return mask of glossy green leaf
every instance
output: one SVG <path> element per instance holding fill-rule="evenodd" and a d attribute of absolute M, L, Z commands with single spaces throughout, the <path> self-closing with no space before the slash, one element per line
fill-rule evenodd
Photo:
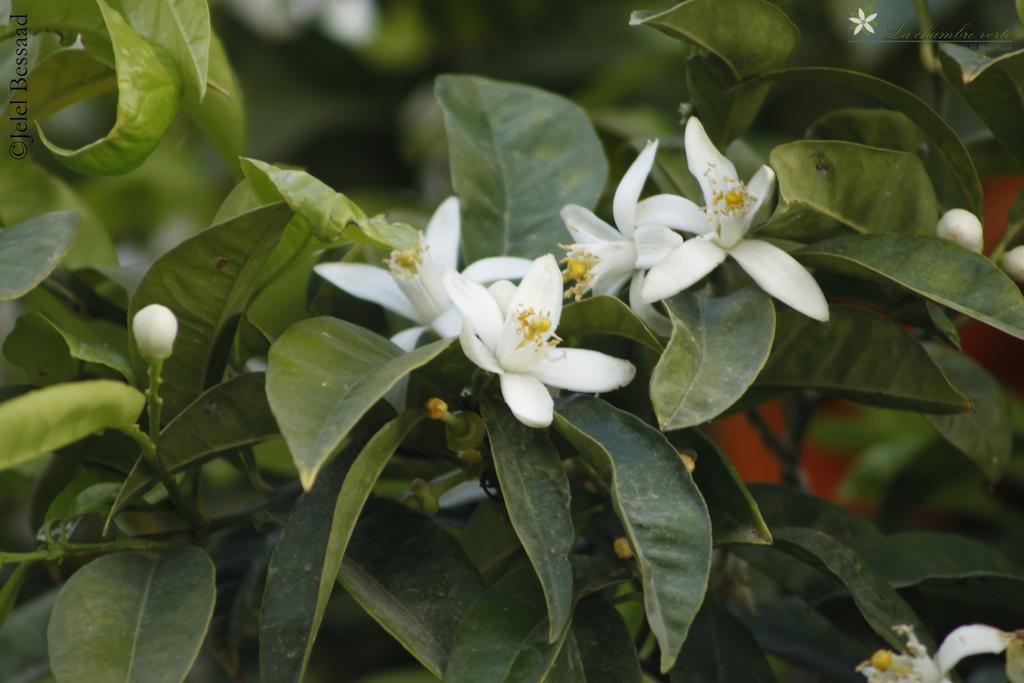
<path fill-rule="evenodd" d="M 119 0 L 121 9 L 133 28 L 150 41 L 163 47 L 173 58 L 189 93 L 201 101 L 206 93 L 210 58 L 212 29 L 210 23 L 210 15 L 207 0 Z"/>
<path fill-rule="evenodd" d="M 54 348 L 61 357 L 59 362 L 66 363 L 72 359 L 104 366 L 115 371 L 131 383 L 134 377 L 128 354 L 128 337 L 124 328 L 104 320 L 85 320 L 68 316 L 59 324 L 38 313 L 28 313 L 19 318 L 14 328 L 4 341 L 4 354 L 9 360 L 28 368 L 41 348 Z M 42 374 L 46 369 L 41 362 L 36 372 Z M 53 362 L 52 358 L 46 357 L 44 362 Z"/>
<path fill-rule="evenodd" d="M 52 273 L 70 248 L 76 233 L 79 216 L 73 212 L 58 212 L 45 214 L 0 231 L 0 302 L 19 298 L 36 286 Z"/>
<path fill-rule="evenodd" d="M 632 14 L 629 24 L 650 26 L 668 35 L 690 43 L 720 58 L 737 78 L 743 78 L 782 66 L 799 41 L 799 30 L 779 7 L 765 0 L 686 0 L 665 11 L 637 11 Z"/>
<path fill-rule="evenodd" d="M 567 339 L 573 336 L 602 335 L 623 337 L 644 345 L 656 352 L 660 353 L 664 347 L 657 335 L 633 312 L 631 308 L 619 299 L 611 296 L 595 296 L 568 305 L 563 308 L 558 328 L 560 335 Z"/>
<path fill-rule="evenodd" d="M 834 239 L 808 247 L 795 254 L 802 262 L 831 271 L 885 284 L 891 284 L 977 319 L 1018 338 L 1024 338 L 1024 297 L 1006 274 L 985 257 L 966 250 L 948 241 L 932 237 L 893 235 L 855 235 Z"/>
<path fill-rule="evenodd" d="M 723 149 L 731 140 L 743 134 L 753 122 L 771 89 L 770 83 L 754 88 L 737 89 L 739 82 L 729 66 L 716 57 L 705 54 L 694 54 L 687 59 L 686 76 L 687 87 L 701 120 L 713 142 Z"/>
<path fill-rule="evenodd" d="M 668 431 L 694 426 L 715 418 L 739 399 L 755 380 L 768 358 L 775 332 L 775 309 L 770 297 L 756 287 L 749 287 L 728 296 L 716 298 L 688 291 L 667 301 L 673 327 L 672 336 L 652 375 L 650 389 L 651 399 L 661 430 Z"/>
<path fill-rule="evenodd" d="M 742 681 L 746 683 L 774 683 L 776 679 L 760 647 L 748 630 L 714 598 L 709 597 L 702 606 L 696 617 L 691 633 L 684 645 L 678 662 L 671 672 L 671 683 L 701 683 L 715 681 Z"/>
<path fill-rule="evenodd" d="M 862 557 L 876 572 L 895 588 L 903 588 L 936 579 L 954 579 L 992 575 L 1024 579 L 1024 571 L 993 547 L 967 537 L 933 532 L 907 532 L 885 536 L 859 548 Z"/>
<path fill-rule="evenodd" d="M 210 41 L 208 70 L 210 87 L 201 102 L 196 95 L 186 91 L 182 105 L 184 110 L 199 129 L 209 138 L 231 170 L 237 175 L 239 171 L 238 157 L 245 153 L 247 128 L 243 94 L 220 37 L 213 33 Z"/>
<path fill-rule="evenodd" d="M 779 325 L 772 353 L 757 382 L 757 388 L 790 389 L 812 389 L 874 405 L 940 413 L 964 412 L 970 408 L 967 399 L 952 386 L 921 345 L 907 334 L 897 322 L 854 307 L 832 305 L 829 323 L 815 322 L 795 312 L 785 312 L 779 316 Z M 894 366 L 889 360 L 897 356 L 901 362 Z"/>
<path fill-rule="evenodd" d="M 183 242 L 156 260 L 130 299 L 129 320 L 146 305 L 159 303 L 171 309 L 178 318 L 179 330 L 174 346 L 174 354 L 164 363 L 161 395 L 166 402 L 165 415 L 169 418 L 175 416 L 197 397 L 203 390 L 220 382 L 238 319 L 247 306 L 256 286 L 262 268 L 292 214 L 285 205 L 276 204 L 252 211 L 208 229 Z"/>
<path fill-rule="evenodd" d="M 926 348 L 932 358 L 945 374 L 953 386 L 970 400 L 974 410 L 968 413 L 942 416 L 930 415 L 926 416 L 944 438 L 963 452 L 982 469 L 988 479 L 994 482 L 1000 479 L 1012 456 L 1013 429 L 1010 398 L 998 381 L 981 364 L 967 356 L 945 347 L 929 344 Z"/>
<path fill-rule="evenodd" d="M 871 570 L 861 557 L 849 547 L 837 539 L 818 529 L 795 527 L 772 527 L 776 547 L 814 566 L 825 570 L 837 578 L 849 592 L 861 614 L 879 637 L 894 647 L 901 648 L 903 642 L 892 632 L 892 625 L 907 624 L 915 627 L 918 636 L 925 642 L 929 642 L 928 633 L 913 610 L 891 586 Z"/>
<path fill-rule="evenodd" d="M 490 500 L 480 502 L 470 517 L 461 539 L 462 546 L 479 571 L 485 582 L 489 585 L 500 576 L 509 563 L 523 548 L 508 518 L 507 510 Z"/>
<path fill-rule="evenodd" d="M 1020 164 L 1024 164 L 1024 133 L 1019 123 L 1024 115 L 1024 51 L 1018 50 L 1001 54 L 994 58 L 987 56 L 981 52 L 952 42 L 943 42 L 938 53 L 946 80 L 966 101 L 988 127 L 1005 150 Z"/>
<path fill-rule="evenodd" d="M 573 591 L 572 572 L 568 557 L 574 544 L 575 536 L 570 510 L 570 487 L 557 450 L 553 446 L 545 430 L 533 429 L 522 424 L 501 401 L 484 398 L 480 404 L 491 446 L 492 458 L 510 520 L 537 574 L 544 592 L 549 618 L 548 642 L 555 642 L 567 626 L 570 616 Z"/>
<path fill-rule="evenodd" d="M 22 562 L 14 567 L 13 571 L 9 574 L 0 586 L 0 627 L 1 629 L 13 610 L 21 589 L 29 572 L 34 565 L 32 562 Z"/>
<path fill-rule="evenodd" d="M 485 257 L 503 255 L 534 257 L 557 250 L 557 245 L 569 238 L 558 212 L 568 203 L 593 208 L 605 185 L 608 167 L 600 142 L 584 110 L 560 96 L 528 86 L 469 76 L 444 75 L 435 80 L 435 93 L 443 109 L 448 139 L 452 184 L 460 199 L 463 225 L 474 227 L 462 233 L 463 255 L 468 264 Z"/>
<path fill-rule="evenodd" d="M 30 73 L 32 93 L 28 115 L 35 121 L 41 121 L 73 103 L 116 89 L 117 81 L 115 73 L 109 67 L 93 58 L 87 51 L 72 49 L 55 52 L 42 59 Z M 5 117 L 12 113 L 12 104 Z"/>
<path fill-rule="evenodd" d="M 642 675 L 635 647 L 621 616 L 608 602 L 597 594 L 580 601 L 576 608 L 569 638 L 563 650 L 563 657 L 569 650 L 576 653 L 576 663 L 569 668 L 579 673 L 572 680 L 578 683 L 641 683 Z"/>
<path fill-rule="evenodd" d="M 97 0 L 108 32 L 112 40 L 118 88 L 117 116 L 113 127 L 106 136 L 76 150 L 64 149 L 50 142 L 40 128 L 40 140 L 60 162 L 72 170 L 85 175 L 113 175 L 126 173 L 140 166 L 157 146 L 175 117 L 182 89 L 180 75 L 163 62 L 155 48 L 131 28 L 122 16 L 102 0 Z"/>
<path fill-rule="evenodd" d="M 556 427 L 599 471 L 610 471 L 612 500 L 637 559 L 643 587 L 645 608 L 649 624 L 661 648 L 661 670 L 668 671 L 674 663 L 707 588 L 712 543 L 711 524 L 705 503 L 674 448 L 661 434 L 638 418 L 595 398 L 580 397 L 559 402 L 557 406 Z"/>
<path fill-rule="evenodd" d="M 668 438 L 678 448 L 688 448 L 696 453 L 696 466 L 693 473 L 693 478 L 708 506 L 715 545 L 742 543 L 747 544 L 771 544 L 772 537 L 755 500 L 730 460 L 712 440 L 697 429 L 671 433 Z"/>
<path fill-rule="evenodd" d="M 0 443 L 5 444 L 0 454 L 0 470 L 14 466 L 68 445 L 106 428 L 126 429 L 135 424 L 145 403 L 145 397 L 130 385 L 108 380 L 93 380 L 56 385 L 27 393 L 0 403 Z"/>
<path fill-rule="evenodd" d="M 804 140 L 777 146 L 772 150 L 769 162 L 778 176 L 779 206 L 772 220 L 775 233 L 781 224 L 796 225 L 807 221 L 808 212 L 827 219 L 832 225 L 841 224 L 863 233 L 933 234 L 938 220 L 938 211 L 935 191 L 920 159 L 912 154 L 842 141 Z"/>
<path fill-rule="evenodd" d="M 800 67 L 779 70 L 761 75 L 743 83 L 739 90 L 762 87 L 766 83 L 777 82 L 803 84 L 807 82 L 824 83 L 836 87 L 853 89 L 873 97 L 899 110 L 909 117 L 929 139 L 957 179 L 959 200 L 955 206 L 968 206 L 977 214 L 981 215 L 983 203 L 981 184 L 971 157 L 963 143 L 949 124 L 918 96 L 885 80 L 867 74 L 849 70 L 826 67 Z"/>
<path fill-rule="evenodd" d="M 48 629 L 50 663 L 58 682 L 84 681 L 165 683 L 179 683 L 184 680 L 198 654 L 213 612 L 215 595 L 214 564 L 199 547 L 189 546 L 157 555 L 129 552 L 106 555 L 91 562 L 72 576 L 63 587 L 55 604 Z"/>
<path fill-rule="evenodd" d="M 429 670 L 439 677 L 444 672 L 460 620 L 483 591 L 481 580 L 472 564 L 452 537 L 431 519 L 396 501 L 372 500 L 355 531 L 341 568 L 339 580 L 361 607 Z M 541 616 L 545 614 L 543 600 L 540 596 Z"/>
<path fill-rule="evenodd" d="M 432 360 L 452 343 L 451 339 L 438 341 L 405 354 L 387 340 L 363 328 L 341 320 L 325 317 L 305 320 L 289 328 L 270 348 L 267 391 L 271 407 L 289 447 L 305 489 L 310 488 L 320 468 L 340 446 L 361 417 L 403 377 Z"/>

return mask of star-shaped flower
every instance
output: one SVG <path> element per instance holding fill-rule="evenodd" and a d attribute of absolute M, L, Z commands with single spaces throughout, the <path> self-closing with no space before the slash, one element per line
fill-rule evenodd
<path fill-rule="evenodd" d="M 858 8 L 858 15 L 849 17 L 849 20 L 856 26 L 853 30 L 854 35 L 860 34 L 861 30 L 866 30 L 874 35 L 875 31 L 871 24 L 877 17 L 878 13 L 876 12 L 866 16 L 864 11 L 862 8 Z"/>

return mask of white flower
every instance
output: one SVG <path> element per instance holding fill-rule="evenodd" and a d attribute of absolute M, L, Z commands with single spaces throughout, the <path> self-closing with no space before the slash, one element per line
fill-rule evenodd
<path fill-rule="evenodd" d="M 877 18 L 878 14 L 877 13 L 873 13 L 867 16 L 862 8 L 858 8 L 858 16 L 849 17 L 849 20 L 856 26 L 853 30 L 854 35 L 859 34 L 861 30 L 866 30 L 870 33 L 876 33 L 871 23 L 873 21 Z"/>
<path fill-rule="evenodd" d="M 1002 265 L 1004 269 L 1011 278 L 1018 282 L 1024 283 L 1024 245 L 1013 248 L 1005 253 L 1002 259 Z"/>
<path fill-rule="evenodd" d="M 165 306 L 158 304 L 150 304 L 137 312 L 132 321 L 132 330 L 139 353 L 145 360 L 150 361 L 164 360 L 171 356 L 178 329 L 178 324 L 175 314 Z"/>
<path fill-rule="evenodd" d="M 706 202 L 701 221 L 694 216 L 693 203 L 680 197 L 673 198 L 680 216 L 673 223 L 663 218 L 664 224 L 675 229 L 698 234 L 696 238 L 682 242 L 666 253 L 669 246 L 656 229 L 643 228 L 637 229 L 638 264 L 653 264 L 642 289 L 642 301 L 652 303 L 672 296 L 701 280 L 730 255 L 764 291 L 811 318 L 826 322 L 829 317 L 827 302 L 820 288 L 808 271 L 786 252 L 765 241 L 745 238 L 746 233 L 762 218 L 762 210 L 768 211 L 775 188 L 775 175 L 769 166 L 762 166 L 747 185 L 739 181 L 734 165 L 714 147 L 698 119 L 691 116 L 685 128 L 685 146 L 689 169 L 700 185 Z M 648 231 L 660 236 L 653 240 L 648 238 Z"/>
<path fill-rule="evenodd" d="M 954 208 L 945 212 L 937 223 L 936 230 L 937 237 L 953 242 L 966 249 L 978 253 L 982 252 L 983 240 L 983 230 L 981 222 L 976 215 L 964 209 Z"/>
<path fill-rule="evenodd" d="M 505 401 L 515 416 L 526 425 L 537 428 L 549 426 L 553 418 L 553 399 L 547 387 L 587 393 L 601 393 L 625 386 L 634 378 L 636 368 L 629 362 L 590 350 L 556 347 L 561 340 L 556 334 L 563 302 L 562 279 L 555 257 L 546 255 L 535 260 L 518 287 L 507 281 L 500 281 L 486 288 L 466 276 L 451 272 L 445 278 L 445 285 L 452 300 L 464 317 L 460 341 L 466 356 L 479 367 L 500 377 L 500 388 Z"/>
<path fill-rule="evenodd" d="M 666 226 L 675 227 L 681 222 L 687 225 L 694 221 L 704 222 L 703 213 L 690 201 L 671 195 L 657 195 L 639 202 L 639 197 L 653 165 L 658 143 L 653 141 L 648 143 L 624 175 L 616 190 L 613 201 L 613 215 L 617 230 L 584 207 L 570 204 L 562 209 L 561 215 L 569 232 L 577 242 L 566 247 L 564 280 L 575 282 L 566 296 L 574 295 L 578 300 L 586 292 L 591 290 L 597 295 L 615 295 L 626 282 L 630 282 L 629 298 L 632 309 L 660 335 L 669 335 L 671 323 L 649 303 L 641 301 L 640 295 L 644 282 L 644 270 L 652 265 L 638 260 L 641 247 L 638 240 L 675 247 L 683 240 Z M 636 230 L 643 225 L 644 231 Z"/>
<path fill-rule="evenodd" d="M 975 624 L 960 627 L 951 632 L 942 643 L 934 658 L 929 657 L 927 650 L 917 638 L 911 626 L 903 625 L 894 626 L 893 630 L 908 641 L 903 653 L 895 653 L 889 650 L 879 650 L 867 661 L 861 663 L 856 669 L 871 683 L 950 683 L 948 675 L 962 659 L 979 654 L 1001 654 L 1017 636 L 982 624 Z"/>
<path fill-rule="evenodd" d="M 415 247 L 403 250 L 394 250 L 386 261 L 387 269 L 367 264 L 341 262 L 320 264 L 314 267 L 315 272 L 350 295 L 376 303 L 393 312 L 419 324 L 393 336 L 391 340 L 406 352 L 414 348 L 421 335 L 429 328 L 442 338 L 458 335 L 461 325 L 461 316 L 446 293 L 442 278 L 445 272 L 457 267 L 461 228 L 458 198 L 450 197 L 441 204 L 433 215 Z M 530 260 L 513 257 L 494 257 L 479 260 L 465 268 L 462 275 L 477 282 L 491 282 L 502 279 L 519 279 L 530 265 Z"/>

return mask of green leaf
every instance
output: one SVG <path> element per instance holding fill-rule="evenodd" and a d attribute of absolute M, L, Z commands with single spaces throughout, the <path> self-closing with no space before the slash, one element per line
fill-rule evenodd
<path fill-rule="evenodd" d="M 580 683 L 641 683 L 642 675 L 635 647 L 621 616 L 608 602 L 597 594 L 580 601 L 576 608 L 570 635 L 563 652 L 563 657 L 569 650 L 577 653 L 575 666 L 570 667 L 581 675 L 574 679 Z"/>
<path fill-rule="evenodd" d="M 937 579 L 958 579 L 988 575 L 1024 579 L 1024 574 L 1021 569 L 993 547 L 972 539 L 957 535 L 929 532 L 906 532 L 886 536 L 864 545 L 859 550 L 863 559 L 877 573 L 895 588 L 904 588 Z"/>
<path fill-rule="evenodd" d="M 97 1 L 113 46 L 118 88 L 117 116 L 111 131 L 104 137 L 76 150 L 65 149 L 51 143 L 39 127 L 40 140 L 60 162 L 72 170 L 85 175 L 114 175 L 126 173 L 140 166 L 156 148 L 175 117 L 182 89 L 180 76 L 162 60 L 152 45 L 130 27 L 122 16 L 102 0 Z"/>
<path fill-rule="evenodd" d="M 329 466 L 310 491 L 301 498 L 289 520 L 289 524 L 276 549 L 270 566 L 274 582 L 268 581 L 261 622 L 261 673 L 265 680 L 302 680 L 329 597 L 358 518 L 388 460 L 408 434 L 422 420 L 422 413 L 418 411 L 403 414 L 385 425 L 363 448 L 350 466 L 347 458 L 339 457 L 337 463 Z M 344 480 L 339 486 L 339 474 Z"/>
<path fill-rule="evenodd" d="M 0 231 L 0 301 L 7 301 L 21 297 L 35 287 L 52 273 L 70 248 L 75 236 L 78 223 L 78 214 L 67 211 L 46 214 Z"/>
<path fill-rule="evenodd" d="M 59 364 L 68 364 L 73 359 L 104 366 L 117 372 L 130 382 L 135 379 L 128 355 L 128 338 L 126 330 L 122 327 L 101 319 L 91 320 L 80 319 L 67 315 L 61 325 L 38 313 L 28 313 L 18 318 L 15 327 L 4 341 L 3 352 L 8 359 L 26 368 L 33 367 L 32 362 L 40 353 L 40 348 L 53 348 L 60 355 Z M 41 375 L 48 369 L 40 362 L 34 369 Z M 55 361 L 47 355 L 46 363 Z"/>
<path fill-rule="evenodd" d="M 718 58 L 705 54 L 694 54 L 687 59 L 686 78 L 687 86 L 697 110 L 713 142 L 722 148 L 749 128 L 764 102 L 771 88 L 770 84 L 763 84 L 756 88 L 736 89 L 739 82 L 728 66 Z"/>
<path fill-rule="evenodd" d="M 999 481 L 1012 456 L 1013 428 L 1011 414 L 1011 400 L 998 381 L 979 363 L 967 356 L 945 347 L 930 344 L 925 347 L 932 359 L 940 367 L 954 387 L 971 401 L 973 411 L 965 414 L 944 416 L 926 415 L 928 419 L 946 440 L 959 449 L 981 468 L 991 482 Z"/>
<path fill-rule="evenodd" d="M 401 379 L 437 356 L 452 343 L 452 339 L 438 341 L 405 354 L 387 340 L 359 326 L 332 318 L 323 317 L 305 320 L 290 327 L 270 348 L 267 391 L 271 407 L 290 449 L 304 487 L 310 489 L 320 468 L 340 446 L 361 417 Z"/>
<path fill-rule="evenodd" d="M 193 545 L 158 555 L 138 553 L 118 553 L 100 557 L 76 572 L 63 587 L 55 604 L 48 629 L 50 663 L 57 680 L 156 683 L 179 683 L 184 680 L 198 654 L 213 612 L 215 594 L 214 565 L 205 552 Z"/>
<path fill-rule="evenodd" d="M 584 110 L 560 96 L 527 86 L 470 76 L 443 75 L 435 80 L 435 93 L 444 112 L 449 149 L 452 184 L 460 199 L 463 225 L 474 227 L 462 233 L 464 259 L 468 264 L 485 257 L 503 255 L 534 257 L 557 250 L 557 245 L 569 238 L 558 212 L 568 203 L 593 208 L 605 185 L 608 168 L 601 144 Z"/>
<path fill-rule="evenodd" d="M 555 642 L 568 625 L 573 595 L 572 571 L 568 558 L 574 544 L 575 536 L 570 510 L 570 487 L 557 450 L 553 446 L 546 431 L 529 428 L 518 421 L 501 401 L 486 398 L 481 401 L 481 413 L 485 421 L 494 465 L 510 520 L 536 572 L 544 593 L 549 617 L 548 642 Z"/>
<path fill-rule="evenodd" d="M 1018 338 L 1024 338 L 1024 297 L 1006 274 L 983 256 L 966 250 L 948 241 L 932 237 L 893 235 L 854 235 L 835 239 L 807 247 L 796 254 L 801 261 L 813 266 L 883 284 L 891 284 L 977 319 Z"/>
<path fill-rule="evenodd" d="M 120 7 L 133 28 L 150 41 L 163 47 L 173 58 L 190 95 L 202 101 L 206 93 L 211 47 L 212 30 L 207 0 L 120 0 Z"/>
<path fill-rule="evenodd" d="M 776 679 L 760 647 L 748 630 L 714 598 L 709 597 L 702 606 L 696 618 L 690 635 L 684 645 L 678 662 L 671 672 L 671 683 L 701 683 L 707 681 L 742 681 L 746 683 L 774 683 Z"/>
<path fill-rule="evenodd" d="M 32 92 L 28 115 L 32 121 L 40 121 L 76 102 L 117 89 L 116 73 L 104 64 L 96 60 L 85 50 L 70 49 L 57 51 L 43 58 L 30 73 Z M 4 115 L 5 119 L 14 111 L 11 104 Z"/>
<path fill-rule="evenodd" d="M 690 448 L 696 453 L 696 466 L 693 473 L 693 478 L 708 506 L 715 545 L 732 544 L 770 544 L 772 540 L 771 534 L 753 497 L 728 458 L 711 439 L 697 429 L 671 433 L 668 438 L 678 448 Z"/>
<path fill-rule="evenodd" d="M 751 483 L 750 490 L 770 528 L 781 527 L 802 527 L 813 528 L 826 533 L 852 548 L 858 548 L 882 538 L 882 534 L 866 519 L 828 500 L 809 494 L 788 486 L 763 483 Z"/>
<path fill-rule="evenodd" d="M 186 92 L 182 105 L 184 110 L 195 124 L 211 141 L 234 174 L 239 174 L 239 157 L 244 153 L 246 144 L 246 119 L 243 96 L 236 76 L 220 38 L 213 32 L 209 48 L 209 82 L 212 86 L 200 102 L 194 94 Z"/>
<path fill-rule="evenodd" d="M 4 627 L 0 629 L 0 680 L 33 683 L 51 677 L 47 652 L 47 625 L 58 590 L 54 589 L 45 592 L 19 605 L 11 615 Z"/>
<path fill-rule="evenodd" d="M 1024 165 L 1024 132 L 1019 124 L 1024 114 L 1024 51 L 1018 50 L 991 58 L 978 51 L 950 42 L 944 42 L 939 48 L 939 56 L 945 78 L 966 101 L 988 127 L 1002 146 L 1020 165 Z"/>
<path fill-rule="evenodd" d="M 970 409 L 969 402 L 952 386 L 921 345 L 906 333 L 897 322 L 855 307 L 832 305 L 828 324 L 817 322 L 789 310 L 779 316 L 778 330 L 771 355 L 755 386 L 782 390 L 811 389 L 873 405 L 939 413 L 963 412 Z M 895 367 L 890 360 L 897 356 L 901 361 Z"/>
<path fill-rule="evenodd" d="M 782 66 L 799 41 L 799 31 L 780 8 L 765 0 L 687 0 L 665 11 L 642 10 L 633 13 L 629 21 L 632 26 L 644 25 L 653 27 L 666 34 L 692 44 L 716 56 L 726 64 L 736 78 L 743 78 Z"/>
<path fill-rule="evenodd" d="M 813 82 L 858 90 L 883 102 L 904 113 L 916 124 L 932 143 L 958 181 L 958 200 L 955 205 L 963 207 L 968 204 L 978 216 L 982 214 L 983 198 L 981 184 L 970 154 L 951 126 L 918 96 L 885 80 L 859 72 L 828 67 L 799 67 L 779 70 L 764 74 L 744 82 L 736 91 L 763 87 L 766 83 L 777 82 L 803 84 Z"/>
<path fill-rule="evenodd" d="M 285 205 L 276 204 L 252 211 L 208 229 L 185 241 L 159 258 L 148 271 L 130 301 L 129 320 L 146 305 L 159 303 L 171 309 L 178 318 L 179 330 L 172 355 L 164 364 L 161 394 L 166 403 L 166 415 L 173 418 L 205 389 L 220 382 L 239 317 L 246 307 L 254 291 L 263 266 L 292 214 Z"/>
<path fill-rule="evenodd" d="M 505 509 L 490 500 L 483 500 L 476 508 L 470 517 L 461 539 L 462 547 L 479 571 L 485 583 L 490 584 L 500 576 L 509 563 L 523 548 L 509 520 Z"/>
<path fill-rule="evenodd" d="M 892 626 L 900 624 L 912 625 L 923 642 L 929 642 L 928 633 L 915 613 L 897 592 L 886 582 L 872 571 L 857 553 L 837 539 L 818 529 L 794 527 L 772 527 L 776 548 L 793 555 L 810 565 L 828 572 L 837 578 L 849 592 L 861 614 L 879 637 L 895 648 L 902 648 L 902 641 L 892 632 Z"/>
<path fill-rule="evenodd" d="M 775 310 L 771 299 L 757 287 L 749 287 L 728 296 L 718 298 L 687 291 L 667 301 L 673 327 L 672 336 L 652 375 L 650 392 L 653 406 L 661 429 L 667 431 L 694 426 L 715 418 L 739 399 L 755 380 L 769 356 L 775 331 Z"/>
<path fill-rule="evenodd" d="M 6 469 L 66 446 L 94 433 L 107 428 L 126 429 L 132 427 L 139 416 L 145 403 L 145 397 L 131 386 L 111 380 L 95 380 L 55 385 L 27 393 L 0 403 L 0 443 L 5 444 L 0 456 L 0 470 Z"/>
<path fill-rule="evenodd" d="M 106 62 L 112 61 L 110 39 L 104 19 L 95 0 L 10 0 L 11 15 L 29 15 L 30 31 L 54 31 L 64 35 L 80 34 L 90 51 L 99 51 Z"/>
<path fill-rule="evenodd" d="M 32 562 L 22 562 L 16 566 L 0 587 L 0 627 L 1 629 L 13 610 L 18 596 L 21 589 L 29 572 L 34 565 Z"/>
<path fill-rule="evenodd" d="M 431 519 L 397 502 L 385 500 L 372 500 L 353 535 L 338 579 L 361 607 L 429 670 L 440 677 L 445 669 L 460 620 L 483 591 L 481 580 L 472 564 L 452 537 Z M 541 597 L 541 615 L 546 614 Z"/>
<path fill-rule="evenodd" d="M 772 150 L 769 163 L 778 175 L 779 205 L 768 231 L 778 233 L 780 223 L 799 229 L 799 224 L 806 222 L 808 212 L 826 218 L 833 227 L 837 222 L 863 233 L 933 234 L 938 220 L 938 211 L 935 191 L 921 161 L 911 154 L 841 141 L 805 140 L 777 146 Z M 887 202 L 888 197 L 900 199 Z"/>
<path fill-rule="evenodd" d="M 643 587 L 645 608 L 649 624 L 661 648 L 661 670 L 668 671 L 674 663 L 707 588 L 712 543 L 711 524 L 705 503 L 674 448 L 661 434 L 638 418 L 595 398 L 581 397 L 559 402 L 557 406 L 556 427 L 599 471 L 610 471 L 612 500 L 637 559 Z"/>
<path fill-rule="evenodd" d="M 623 337 L 641 344 L 658 353 L 664 349 L 663 344 L 657 336 L 632 310 L 629 306 L 617 298 L 609 296 L 595 296 L 570 304 L 563 308 L 558 327 L 560 335 L 567 339 L 572 336 L 602 335 Z"/>

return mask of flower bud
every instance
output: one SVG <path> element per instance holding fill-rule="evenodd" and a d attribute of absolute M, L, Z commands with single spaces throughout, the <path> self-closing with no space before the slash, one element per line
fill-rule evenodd
<path fill-rule="evenodd" d="M 617 537 L 613 543 L 613 550 L 620 559 L 625 560 L 632 558 L 635 555 L 628 540 L 624 537 Z"/>
<path fill-rule="evenodd" d="M 1005 253 L 1002 259 L 1002 266 L 1009 276 L 1017 282 L 1024 283 L 1024 245 L 1013 248 Z"/>
<path fill-rule="evenodd" d="M 981 222 L 974 214 L 963 209 L 955 208 L 944 213 L 937 224 L 936 231 L 937 236 L 943 239 L 951 241 L 966 249 L 977 253 L 981 252 L 983 244 L 983 231 Z"/>
<path fill-rule="evenodd" d="M 141 356 L 146 360 L 150 362 L 167 359 L 171 355 L 178 328 L 177 320 L 173 312 L 165 306 L 158 304 L 151 304 L 140 310 L 135 316 L 132 322 L 132 328 L 138 350 Z"/>

